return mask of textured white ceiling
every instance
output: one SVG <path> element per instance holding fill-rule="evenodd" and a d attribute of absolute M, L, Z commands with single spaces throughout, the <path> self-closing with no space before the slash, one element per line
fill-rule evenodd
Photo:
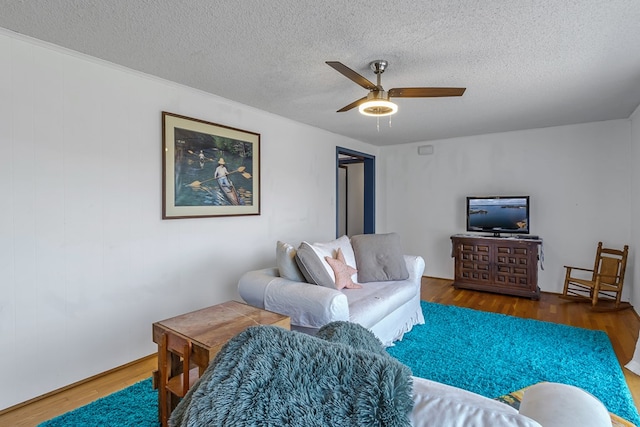
<path fill-rule="evenodd" d="M 386 145 L 479 134 L 623 118 L 628 118 L 640 102 L 640 0 L 422 0 L 277 0 L 155 0 L 1 0 L 0 27 L 183 84 L 289 118 L 377 145 Z M 400 108 L 389 126 L 388 118 L 381 118 L 378 132 L 376 118 L 361 116 L 356 109 L 341 114 L 334 111 L 365 95 L 367 91 L 324 64 L 328 60 L 340 61 L 375 82 L 367 63 L 375 59 L 387 59 L 391 64 L 382 77 L 383 87 L 428 86 L 452 86 L 468 88 L 462 98 L 395 99 Z"/>

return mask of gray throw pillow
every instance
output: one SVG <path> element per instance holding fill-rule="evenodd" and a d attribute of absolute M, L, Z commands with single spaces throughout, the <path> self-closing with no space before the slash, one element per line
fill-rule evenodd
<path fill-rule="evenodd" d="M 276 261 L 280 276 L 289 280 L 300 282 L 305 282 L 305 278 L 299 268 L 295 260 L 296 250 L 292 245 L 278 240 L 276 247 Z"/>
<path fill-rule="evenodd" d="M 306 242 L 302 242 L 300 246 L 298 247 L 295 258 L 296 262 L 307 282 L 314 284 L 331 288 L 335 288 L 335 283 L 333 278 L 329 274 L 318 256 L 311 246 Z"/>
<path fill-rule="evenodd" d="M 399 235 L 395 233 L 387 234 L 366 234 L 354 236 L 350 239 L 354 251 L 358 273 L 358 282 L 361 283 L 382 281 L 405 280 L 409 277 L 409 275 L 404 258 Z"/>

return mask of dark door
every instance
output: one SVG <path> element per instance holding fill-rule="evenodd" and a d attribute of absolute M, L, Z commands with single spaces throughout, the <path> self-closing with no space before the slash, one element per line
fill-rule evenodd
<path fill-rule="evenodd" d="M 340 147 L 336 147 L 336 204 L 337 208 L 336 215 L 336 237 L 343 235 L 351 236 L 357 234 L 375 234 L 375 156 Z"/>

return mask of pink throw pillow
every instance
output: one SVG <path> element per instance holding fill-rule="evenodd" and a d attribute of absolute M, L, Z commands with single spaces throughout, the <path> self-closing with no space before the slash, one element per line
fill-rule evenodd
<path fill-rule="evenodd" d="M 340 290 L 344 288 L 351 289 L 357 289 L 362 288 L 362 286 L 353 282 L 351 276 L 357 272 L 356 269 L 346 264 L 341 248 L 338 248 L 336 257 L 335 259 L 325 255 L 325 259 L 334 272 L 336 289 Z"/>

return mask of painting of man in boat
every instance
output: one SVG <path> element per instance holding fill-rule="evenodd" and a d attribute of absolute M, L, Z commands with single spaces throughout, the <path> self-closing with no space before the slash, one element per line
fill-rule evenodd
<path fill-rule="evenodd" d="M 168 136 L 165 128 L 165 211 L 184 212 L 178 217 L 233 215 L 259 214 L 259 135 L 205 122 L 192 126 L 193 119 L 172 116 L 167 113 L 162 118 L 177 120 Z M 166 187 L 169 180 L 169 192 Z M 171 176 L 166 172 L 172 171 Z"/>

